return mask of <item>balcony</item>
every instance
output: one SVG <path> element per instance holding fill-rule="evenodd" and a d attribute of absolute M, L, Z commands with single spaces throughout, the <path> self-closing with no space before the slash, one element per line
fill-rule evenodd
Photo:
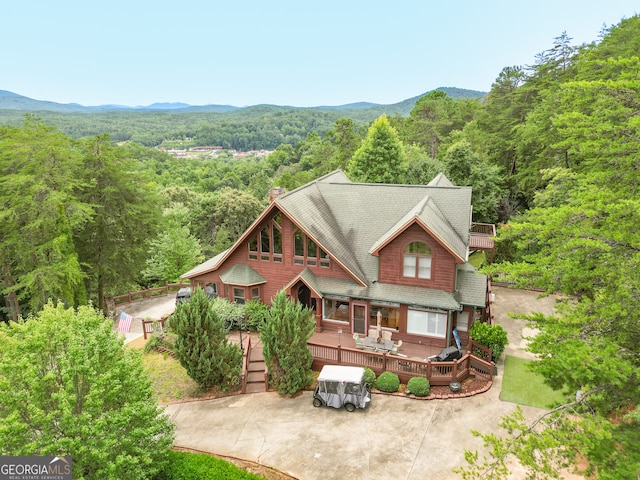
<path fill-rule="evenodd" d="M 494 224 L 480 223 L 472 223 L 470 231 L 469 247 L 470 253 L 478 251 L 484 251 L 489 252 L 489 263 L 492 263 L 494 258 L 495 243 L 494 239 L 496 236 L 496 229 Z"/>

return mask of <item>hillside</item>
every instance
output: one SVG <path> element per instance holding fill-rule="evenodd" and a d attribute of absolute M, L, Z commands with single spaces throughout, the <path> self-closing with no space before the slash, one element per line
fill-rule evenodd
<path fill-rule="evenodd" d="M 48 101 L 38 100 L 0 89 L 0 110 L 15 110 L 29 112 L 49 111 L 54 112 L 82 112 L 86 113 L 112 111 L 134 111 L 167 110 L 183 112 L 225 112 L 256 107 L 252 106 L 242 108 L 229 105 L 215 105 L 211 104 L 199 106 L 177 102 L 167 103 L 159 102 L 146 106 L 101 105 L 97 106 L 84 106 L 76 103 L 64 104 Z M 425 94 L 423 94 L 395 104 L 383 105 L 367 102 L 361 102 L 335 106 L 325 106 L 307 107 L 312 109 L 329 110 L 342 110 L 365 109 L 382 107 L 400 110 L 404 112 L 407 108 L 411 109 L 417 100 Z M 451 98 L 478 98 L 484 96 L 487 92 L 448 87 L 441 87 L 435 90 L 445 91 Z M 300 107 L 278 106 L 273 105 L 274 108 L 294 109 Z"/>
<path fill-rule="evenodd" d="M 274 105 L 256 105 L 241 108 L 227 105 L 192 106 L 180 103 L 157 103 L 144 107 L 131 107 L 112 105 L 93 107 L 36 100 L 10 92 L 0 90 L 0 125 L 20 125 L 26 113 L 34 114 L 44 122 L 54 126 L 64 133 L 75 138 L 94 136 L 107 133 L 117 142 L 130 141 L 153 148 L 167 142 L 190 138 L 193 145 L 220 145 L 227 149 L 248 150 L 272 150 L 282 143 L 297 144 L 313 131 L 323 134 L 340 118 L 351 118 L 357 126 L 366 125 L 382 115 L 407 117 L 421 95 L 390 105 L 381 105 L 368 102 L 353 103 L 340 106 L 323 106 L 306 108 Z M 484 92 L 452 88 L 439 88 L 453 98 L 482 98 Z"/>

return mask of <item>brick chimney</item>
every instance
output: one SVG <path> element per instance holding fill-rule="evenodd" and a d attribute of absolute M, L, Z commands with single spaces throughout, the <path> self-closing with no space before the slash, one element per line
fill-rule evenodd
<path fill-rule="evenodd" d="M 285 189 L 281 187 L 274 187 L 269 190 L 269 203 L 271 203 L 278 197 L 284 194 L 285 193 Z"/>

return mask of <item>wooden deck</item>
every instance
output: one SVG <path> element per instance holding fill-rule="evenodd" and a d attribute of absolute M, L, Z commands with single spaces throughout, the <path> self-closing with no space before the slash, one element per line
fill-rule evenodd
<path fill-rule="evenodd" d="M 325 331 L 321 332 L 317 332 L 311 337 L 310 342 L 317 344 L 335 347 L 339 346 L 356 349 L 355 341 L 351 333 L 347 333 L 339 334 L 335 331 Z M 412 343 L 404 342 L 398 352 L 408 358 L 418 358 L 423 359 L 439 353 L 443 347 L 438 347 Z M 392 335 L 392 340 L 397 341 Z"/>
<path fill-rule="evenodd" d="M 491 357 L 491 351 L 476 344 L 472 346 L 471 351 L 463 351 L 461 359 L 448 362 L 430 361 L 427 357 L 438 354 L 441 348 L 417 344 L 409 344 L 403 343 L 399 351 L 399 355 L 395 355 L 356 348 L 355 341 L 351 335 L 339 334 L 335 332 L 321 332 L 314 335 L 308 342 L 309 347 L 314 359 L 313 368 L 318 371 L 325 365 L 350 365 L 366 367 L 372 370 L 378 375 L 385 371 L 395 372 L 404 384 L 411 378 L 417 376 L 427 378 L 431 385 L 448 385 L 452 382 L 461 382 L 472 376 L 480 376 L 489 381 L 493 380 L 494 364 L 486 359 Z"/>

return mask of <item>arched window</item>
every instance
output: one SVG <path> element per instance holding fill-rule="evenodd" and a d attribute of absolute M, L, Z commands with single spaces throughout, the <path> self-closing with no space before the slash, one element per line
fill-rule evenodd
<path fill-rule="evenodd" d="M 403 258 L 403 276 L 407 277 L 425 279 L 431 279 L 431 263 L 432 261 L 431 250 L 427 244 L 423 242 L 413 242 L 405 246 Z"/>

